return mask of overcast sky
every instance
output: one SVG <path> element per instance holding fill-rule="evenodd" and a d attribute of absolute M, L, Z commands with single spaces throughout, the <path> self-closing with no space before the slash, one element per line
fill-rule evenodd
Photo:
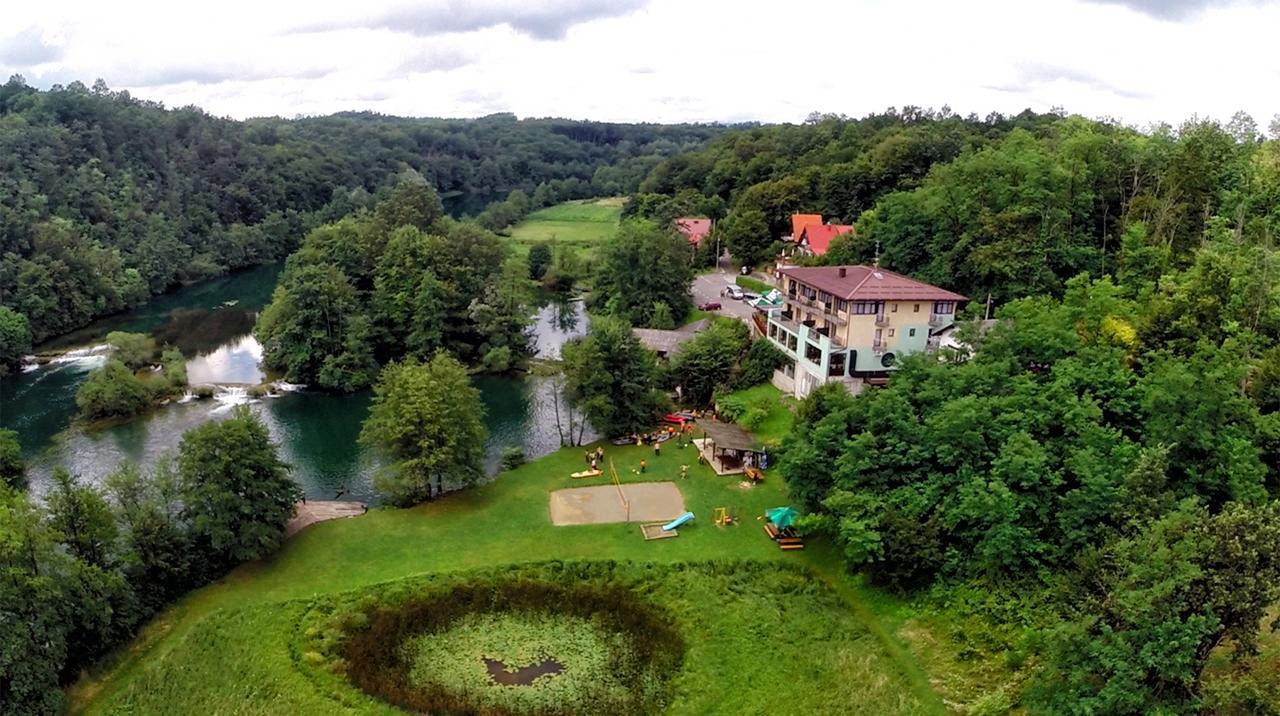
<path fill-rule="evenodd" d="M 1110 116 L 1138 126 L 1157 121 L 1179 122 L 1194 114 L 1224 119 L 1243 108 L 1264 128 L 1280 109 L 1280 3 L 1269 0 L 996 0 L 955 1 L 861 0 L 447 0 L 278 1 L 154 2 L 83 0 L 9 0 L 0 18 L 0 74 L 21 73 L 35 86 L 103 78 L 112 87 L 173 106 L 196 104 L 215 114 L 237 117 L 326 113 L 362 109 L 413 116 L 476 116 L 495 112 L 622 121 L 801 121 L 813 110 L 859 116 L 891 106 L 951 107 L 959 113 L 1061 108 L 1093 117 Z"/>

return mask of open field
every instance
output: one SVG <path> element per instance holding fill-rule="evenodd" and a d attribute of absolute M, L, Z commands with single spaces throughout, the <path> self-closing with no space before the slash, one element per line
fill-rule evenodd
<path fill-rule="evenodd" d="M 393 713 L 390 707 L 322 684 L 296 641 L 308 610 L 340 593 L 390 581 L 555 560 L 592 569 L 592 561 L 627 561 L 638 590 L 683 616 L 691 661 L 700 659 L 706 670 L 679 677 L 731 684 L 745 672 L 766 684 L 806 685 L 815 694 L 830 692 L 833 713 L 860 705 L 879 713 L 944 713 L 943 700 L 898 632 L 911 618 L 903 603 L 847 575 L 835 550 L 821 540 L 811 540 L 803 552 L 782 552 L 766 538 L 756 517 L 769 507 L 786 504 L 785 487 L 773 472 L 760 487 L 744 488 L 734 478 L 719 478 L 695 462 L 693 449 L 668 446 L 655 458 L 651 448 L 604 446 L 624 483 L 675 479 L 696 520 L 673 539 L 645 541 L 633 523 L 553 527 L 547 510 L 550 491 L 583 485 L 568 476 L 584 467 L 583 448 L 566 449 L 504 474 L 492 483 L 408 510 L 376 509 L 363 516 L 313 525 L 293 539 L 272 559 L 243 566 L 215 584 L 194 593 L 152 621 L 137 639 L 70 690 L 73 713 L 327 713 L 350 707 L 361 713 Z M 834 661 L 769 666 L 769 624 L 792 630 L 798 652 L 828 649 L 827 633 L 810 622 L 787 622 L 791 591 L 818 600 L 823 617 L 851 646 Z M 682 690 L 670 713 L 754 712 L 764 707 L 745 691 L 718 692 L 708 689 Z M 691 577 L 725 562 L 742 563 L 750 584 Z M 737 526 L 715 527 L 710 518 L 715 507 L 726 507 L 741 519 Z M 798 582 L 768 565 L 803 567 L 809 576 Z M 781 404 L 766 426 L 773 434 L 790 415 Z M 632 473 L 642 457 L 650 464 L 645 475 Z M 678 478 L 681 463 L 691 465 L 688 480 Z M 735 599 L 747 599 L 739 610 L 725 604 Z M 806 710 L 822 713 L 822 706 L 806 703 Z M 663 576 L 672 564 L 678 577 Z M 930 644 L 946 651 L 945 639 Z"/>
<path fill-rule="evenodd" d="M 602 199 L 573 201 L 560 204 L 534 212 L 509 230 L 509 235 L 517 252 L 523 256 L 533 244 L 547 241 L 555 247 L 566 246 L 583 253 L 593 251 L 596 246 L 613 235 L 619 223 L 623 198 L 606 198 Z"/>

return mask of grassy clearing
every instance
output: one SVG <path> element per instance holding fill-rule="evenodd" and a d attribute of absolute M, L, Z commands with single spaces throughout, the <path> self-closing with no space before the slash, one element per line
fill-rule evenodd
<path fill-rule="evenodd" d="M 516 252 L 525 255 L 533 244 L 549 241 L 554 247 L 569 247 L 584 253 L 592 252 L 602 242 L 614 234 L 620 221 L 622 201 L 619 197 L 568 202 L 534 212 L 508 231 Z"/>
<path fill-rule="evenodd" d="M 311 678 L 282 667 L 280 660 L 302 661 L 304 652 L 289 646 L 304 607 L 280 602 L 304 600 L 402 578 L 551 560 L 624 560 L 656 566 L 712 560 L 741 560 L 806 565 L 843 601 L 842 609 L 874 637 L 863 642 L 861 652 L 843 657 L 869 671 L 864 678 L 884 685 L 885 691 L 920 712 L 940 713 L 943 707 L 919 663 L 896 634 L 895 623 L 881 624 L 880 613 L 892 613 L 896 603 L 845 574 L 834 548 L 817 540 L 801 553 L 782 552 L 765 537 L 756 519 L 766 508 L 787 503 L 785 486 L 773 472 L 761 486 L 744 490 L 735 479 L 715 477 L 707 467 L 697 465 L 692 448 L 682 450 L 669 443 L 658 457 L 649 448 L 604 446 L 624 482 L 675 479 L 697 519 L 674 539 L 645 542 L 635 524 L 552 527 L 547 513 L 550 490 L 604 481 L 571 479 L 569 473 L 585 468 L 584 449 L 566 449 L 504 474 L 495 482 L 409 510 L 379 509 L 361 517 L 318 524 L 301 533 L 269 560 L 246 565 L 217 583 L 194 593 L 154 620 L 137 639 L 69 691 L 75 713 L 305 713 L 331 711 L 334 700 L 314 696 Z M 741 643 L 736 650 L 767 665 L 766 635 L 756 629 L 762 618 L 785 608 L 774 595 L 720 623 L 719 631 Z M 663 592 L 662 606 L 677 610 L 717 609 L 711 593 L 692 584 Z M 725 683 L 734 683 L 742 655 L 716 652 L 705 658 L 725 660 L 719 668 Z M 778 437 L 791 414 L 781 404 L 759 432 L 763 438 Z M 728 712 L 691 692 L 675 712 Z M 711 525 L 712 509 L 724 506 L 742 518 L 738 526 L 722 528 Z M 691 654 L 715 632 L 704 625 L 689 636 Z M 235 705 L 261 702 L 258 697 L 280 699 L 270 709 Z M 778 395 L 775 389 L 764 386 L 745 392 Z M 688 480 L 678 479 L 681 464 L 691 465 Z M 823 649 L 824 636 L 815 636 L 808 646 Z M 637 472 L 641 457 L 650 464 L 645 476 Z"/>

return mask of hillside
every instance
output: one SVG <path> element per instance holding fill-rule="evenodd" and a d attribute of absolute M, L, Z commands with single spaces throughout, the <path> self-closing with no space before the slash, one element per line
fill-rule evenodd
<path fill-rule="evenodd" d="M 724 130 L 714 126 L 627 125 L 495 115 L 473 120 L 413 119 L 358 113 L 292 120 L 270 118 L 239 121 L 214 117 L 194 107 L 171 109 L 96 84 L 90 89 L 77 82 L 40 92 L 14 77 L 0 89 L 0 305 L 25 316 L 35 343 L 83 325 L 93 318 L 135 306 L 173 286 L 286 256 L 310 228 L 366 206 L 403 173 L 417 174 L 438 190 L 451 214 L 473 213 L 517 190 L 532 196 L 535 208 L 565 200 L 632 192 L 646 172 L 662 158 L 689 149 Z"/>

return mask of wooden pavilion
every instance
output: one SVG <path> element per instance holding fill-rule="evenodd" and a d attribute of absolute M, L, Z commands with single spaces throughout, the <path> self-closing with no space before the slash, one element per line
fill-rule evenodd
<path fill-rule="evenodd" d="M 752 434 L 735 424 L 714 421 L 698 422 L 698 427 L 703 433 L 703 439 L 693 441 L 703 456 L 718 475 L 741 474 L 749 467 L 760 468 L 763 451 Z"/>

